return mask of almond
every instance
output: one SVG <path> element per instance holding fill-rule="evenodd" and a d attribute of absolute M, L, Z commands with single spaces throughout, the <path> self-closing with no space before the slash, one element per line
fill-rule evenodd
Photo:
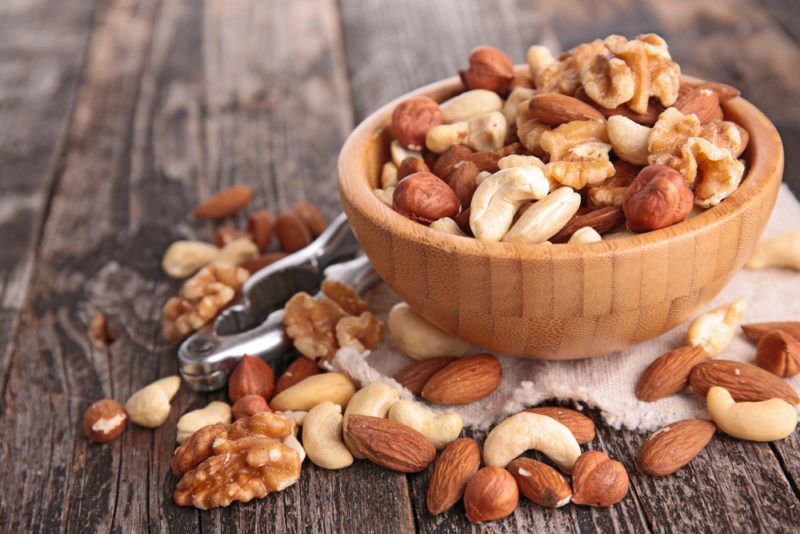
<path fill-rule="evenodd" d="M 659 115 L 665 108 L 661 105 L 655 99 L 651 99 L 646 112 L 642 114 L 632 111 L 626 103 L 612 109 L 608 109 L 598 105 L 586 94 L 585 90 L 581 86 L 577 91 L 575 96 L 580 100 L 596 108 L 606 119 L 614 115 L 622 115 L 640 124 L 651 126 L 656 123 Z"/>
<path fill-rule="evenodd" d="M 679 97 L 674 106 L 685 115 L 694 113 L 702 124 L 724 120 L 723 113 L 721 108 L 718 94 L 714 91 L 707 87 L 698 87 Z"/>
<path fill-rule="evenodd" d="M 432 515 L 436 515 L 449 509 L 463 496 L 467 481 L 479 470 L 481 459 L 480 447 L 473 438 L 460 438 L 449 444 L 444 450 L 436 462 L 429 482 L 427 494 L 427 508 Z"/>
<path fill-rule="evenodd" d="M 300 356 L 290 363 L 288 367 L 280 377 L 277 382 L 274 393 L 277 394 L 300 382 L 307 377 L 318 374 L 320 370 L 316 362 L 304 356 Z"/>
<path fill-rule="evenodd" d="M 741 94 L 739 90 L 732 86 L 727 84 L 716 82 L 705 82 L 697 86 L 697 89 L 704 88 L 712 89 L 718 96 L 720 102 L 727 102 L 727 101 L 737 97 Z"/>
<path fill-rule="evenodd" d="M 532 96 L 528 103 L 530 117 L 542 123 L 553 126 L 577 120 L 595 120 L 605 122 L 605 117 L 596 109 L 590 105 L 576 98 L 558 93 L 540 93 Z"/>
<path fill-rule="evenodd" d="M 580 456 L 574 466 L 572 474 L 573 493 L 572 502 L 576 504 L 582 504 L 597 507 L 608 507 L 622 500 L 629 488 L 629 477 L 623 465 L 619 462 L 611 459 L 605 454 L 599 451 L 587 451 Z"/>
<path fill-rule="evenodd" d="M 561 230 L 549 240 L 554 243 L 563 243 L 567 242 L 574 232 L 583 227 L 591 227 L 601 235 L 606 233 L 624 222 L 624 215 L 621 207 L 605 207 L 584 213 L 574 215 Z"/>
<path fill-rule="evenodd" d="M 206 219 L 217 220 L 231 217 L 248 204 L 249 204 L 252 198 L 252 190 L 250 186 L 244 185 L 237 185 L 222 190 L 204 202 L 197 206 L 194 210 L 195 217 L 202 219 Z"/>
<path fill-rule="evenodd" d="M 530 500 L 542 506 L 551 507 L 560 507 L 570 502 L 572 495 L 572 490 L 566 478 L 553 468 L 541 462 L 530 458 L 521 457 L 512 461 L 507 467 L 517 483 L 520 492 Z"/>
<path fill-rule="evenodd" d="M 641 471 L 656 476 L 665 476 L 675 472 L 693 460 L 705 447 L 716 432 L 716 425 L 711 421 L 700 419 L 687 419 L 670 424 L 654 432 L 640 447 L 637 457 L 637 463 Z"/>
<path fill-rule="evenodd" d="M 444 181 L 449 183 L 449 179 L 453 171 L 456 164 L 469 158 L 475 152 L 466 145 L 454 145 L 441 154 L 432 168 L 433 173 Z"/>
<path fill-rule="evenodd" d="M 454 357 L 438 357 L 415 362 L 404 368 L 394 376 L 395 380 L 416 395 L 420 394 L 424 385 L 430 377 L 445 366 L 458 359 Z"/>
<path fill-rule="evenodd" d="M 712 386 L 719 386 L 727 389 L 736 402 L 749 401 L 762 401 L 774 398 L 780 398 L 793 405 L 798 404 L 800 399 L 792 387 L 781 379 L 769 372 L 748 363 L 726 360 L 712 360 L 698 365 L 692 371 L 689 382 L 693 390 L 705 397 Z"/>
<path fill-rule="evenodd" d="M 655 360 L 644 372 L 639 379 L 636 388 L 636 397 L 647 402 L 652 402 L 679 392 L 685 388 L 688 382 L 690 374 L 695 365 L 709 358 L 708 354 L 701 346 L 684 346 L 664 354 Z"/>
<path fill-rule="evenodd" d="M 519 491 L 515 480 L 511 474 L 504 468 L 488 466 L 481 469 L 468 481 L 464 495 L 464 505 L 468 519 L 472 524 L 504 518 L 513 513 L 519 502 Z"/>
<path fill-rule="evenodd" d="M 426 135 L 429 129 L 443 123 L 443 115 L 438 103 L 427 96 L 417 96 L 401 102 L 394 110 L 392 115 L 391 128 L 393 136 L 403 147 L 413 150 L 421 150 L 425 145 Z"/>
<path fill-rule="evenodd" d="M 758 343 L 755 362 L 757 366 L 781 378 L 796 376 L 800 370 L 800 340 L 781 330 L 776 330 L 763 336 Z"/>
<path fill-rule="evenodd" d="M 249 215 L 247 223 L 247 230 L 251 238 L 261 252 L 267 249 L 272 239 L 274 222 L 271 214 L 266 210 L 258 210 Z"/>
<path fill-rule="evenodd" d="M 785 321 L 783 322 L 775 322 L 753 323 L 741 326 L 744 332 L 750 339 L 757 342 L 765 335 L 770 332 L 776 330 L 781 330 L 794 337 L 800 339 L 800 322 L 795 322 Z"/>
<path fill-rule="evenodd" d="M 350 415 L 345 428 L 345 434 L 353 446 L 372 462 L 391 470 L 403 473 L 417 472 L 426 468 L 435 459 L 436 451 L 430 441 L 414 429 L 391 420 L 375 417 L 355 415 Z"/>
<path fill-rule="evenodd" d="M 559 407 L 537 407 L 530 408 L 524 411 L 544 415 L 553 418 L 568 428 L 572 433 L 579 444 L 585 444 L 591 442 L 595 436 L 595 424 L 589 417 L 575 410 Z"/>
<path fill-rule="evenodd" d="M 421 393 L 422 397 L 431 402 L 441 404 L 467 404 L 481 399 L 492 393 L 500 384 L 502 377 L 502 367 L 497 358 L 489 354 L 476 354 L 458 359 L 434 373 L 424 386 Z"/>
<path fill-rule="evenodd" d="M 274 374 L 270 365 L 259 358 L 254 356 L 244 355 L 234 370 L 230 377 L 228 384 L 228 392 L 230 400 L 234 402 L 245 396 L 253 394 L 262 396 L 266 399 L 270 398 L 273 392 L 274 386 Z"/>
<path fill-rule="evenodd" d="M 322 234 L 327 227 L 327 223 L 317 207 L 306 201 L 295 203 L 292 209 L 305 224 L 309 230 L 313 238 L 317 237 Z"/>
<path fill-rule="evenodd" d="M 299 215 L 293 211 L 284 211 L 278 215 L 275 226 L 275 232 L 281 244 L 281 248 L 286 252 L 295 252 L 300 250 L 312 242 L 312 237 L 310 229 Z"/>

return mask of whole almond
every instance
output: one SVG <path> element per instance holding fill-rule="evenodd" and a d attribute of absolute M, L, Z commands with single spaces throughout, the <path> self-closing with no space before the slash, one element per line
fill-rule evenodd
<path fill-rule="evenodd" d="M 272 239 L 274 223 L 272 215 L 266 210 L 258 210 L 249 215 L 247 223 L 247 230 L 253 241 L 261 252 L 267 249 Z"/>
<path fill-rule="evenodd" d="M 651 475 L 662 476 L 672 474 L 693 460 L 705 447 L 716 432 L 716 426 L 713 422 L 702 419 L 687 419 L 666 425 L 650 435 L 640 448 L 637 457 L 637 463 L 640 470 Z"/>
<path fill-rule="evenodd" d="M 302 218 L 295 211 L 284 211 L 278 215 L 275 227 L 275 232 L 281 244 L 281 248 L 286 252 L 295 252 L 300 250 L 312 242 L 312 238 L 311 231 Z"/>
<path fill-rule="evenodd" d="M 195 207 L 194 212 L 195 217 L 202 219 L 218 220 L 228 218 L 234 215 L 244 207 L 249 204 L 252 198 L 252 190 L 250 186 L 244 185 L 240 185 L 227 188 L 220 191 L 204 202 Z"/>
<path fill-rule="evenodd" d="M 720 102 L 727 102 L 727 101 L 737 97 L 741 94 L 739 90 L 732 86 L 727 84 L 716 82 L 705 82 L 695 87 L 698 89 L 703 88 L 707 88 L 717 93 Z"/>
<path fill-rule="evenodd" d="M 553 126 L 577 120 L 592 120 L 605 121 L 605 116 L 592 106 L 576 98 L 558 93 L 538 93 L 531 97 L 528 104 L 530 117 L 542 123 Z"/>
<path fill-rule="evenodd" d="M 725 388 L 737 402 L 748 401 L 762 401 L 774 398 L 780 398 L 793 405 L 800 403 L 800 398 L 791 386 L 780 378 L 767 371 L 747 363 L 728 360 L 712 360 L 697 365 L 691 373 L 689 382 L 694 391 L 705 397 L 712 386 L 719 386 Z"/>
<path fill-rule="evenodd" d="M 311 233 L 312 237 L 317 237 L 322 234 L 327 227 L 327 223 L 321 213 L 316 206 L 306 201 L 295 203 L 292 209 L 299 216 Z"/>
<path fill-rule="evenodd" d="M 268 399 L 271 397 L 274 387 L 274 374 L 270 365 L 259 358 L 254 356 L 244 355 L 234 370 L 230 377 L 228 384 L 228 392 L 230 400 L 234 402 L 247 395 L 256 394 Z"/>
<path fill-rule="evenodd" d="M 304 356 L 300 356 L 292 361 L 278 380 L 274 392 L 276 395 L 281 392 L 298 383 L 307 377 L 318 374 L 320 371 L 319 367 L 315 361 Z"/>
<path fill-rule="evenodd" d="M 585 444 L 591 442 L 595 436 L 595 424 L 589 417 L 575 410 L 559 407 L 535 407 L 524 410 L 527 412 L 548 416 L 556 420 L 568 428 L 572 433 L 579 444 Z"/>
<path fill-rule="evenodd" d="M 709 354 L 701 346 L 684 346 L 664 354 L 655 360 L 643 373 L 640 377 L 636 387 L 636 397 L 647 402 L 652 402 L 679 392 L 686 387 L 691 371 L 696 365 L 709 358 Z"/>
<path fill-rule="evenodd" d="M 599 451 L 587 451 L 582 454 L 575 463 L 572 474 L 573 494 L 572 503 L 600 507 L 608 507 L 620 501 L 628 491 L 629 485 L 629 477 L 623 465 L 619 462 L 611 459 L 605 454 Z"/>
<path fill-rule="evenodd" d="M 530 458 L 520 457 L 508 464 L 507 468 L 517 483 L 520 492 L 528 499 L 542 506 L 551 507 L 560 507 L 570 502 L 572 496 L 572 492 L 569 482 L 558 471 L 546 464 Z"/>
<path fill-rule="evenodd" d="M 561 230 L 549 240 L 554 243 L 563 243 L 567 242 L 574 232 L 583 227 L 591 227 L 601 235 L 606 233 L 624 222 L 624 215 L 622 209 L 619 207 L 610 206 L 612 207 L 605 207 L 590 211 L 586 213 L 574 215 Z"/>
<path fill-rule="evenodd" d="M 747 336 L 752 340 L 757 342 L 765 335 L 772 331 L 781 330 L 794 337 L 800 340 L 800 322 L 782 321 L 784 322 L 773 322 L 753 323 L 745 325 L 742 325 L 742 329 Z"/>
<path fill-rule="evenodd" d="M 464 505 L 468 520 L 474 524 L 486 521 L 491 521 L 503 518 L 513 513 L 519 502 L 519 491 L 514 477 L 506 470 L 499 467 L 488 466 L 481 469 L 468 481 L 464 494 Z"/>
<path fill-rule="evenodd" d="M 424 360 L 417 361 L 404 368 L 395 375 L 394 379 L 410 391 L 415 395 L 419 395 L 424 385 L 432 375 L 450 363 L 457 359 L 454 357 L 437 357 Z"/>
<path fill-rule="evenodd" d="M 436 455 L 436 450 L 429 440 L 419 432 L 407 426 L 388 419 L 368 416 L 350 415 L 345 426 L 345 435 L 353 446 L 372 462 L 391 470 L 403 473 L 417 472 L 422 470 L 432 463 Z"/>
<path fill-rule="evenodd" d="M 467 404 L 484 398 L 492 393 L 499 385 L 502 379 L 502 367 L 497 358 L 489 354 L 477 354 L 460 358 L 434 373 L 424 386 L 421 393 L 422 397 L 431 402 L 441 404 Z"/>
<path fill-rule="evenodd" d="M 800 340 L 781 330 L 776 330 L 765 335 L 758 341 L 755 363 L 758 367 L 766 370 L 775 375 L 782 378 L 796 376 L 800 370 Z"/>
<path fill-rule="evenodd" d="M 480 447 L 473 438 L 460 438 L 450 443 L 444 450 L 437 460 L 428 486 L 427 497 L 427 508 L 432 515 L 436 515 L 449 509 L 463 496 L 467 481 L 479 470 L 481 459 Z"/>
<path fill-rule="evenodd" d="M 698 87 L 679 97 L 673 106 L 686 115 L 694 113 L 702 124 L 723 120 L 723 113 L 721 108 L 718 94 L 707 87 Z"/>

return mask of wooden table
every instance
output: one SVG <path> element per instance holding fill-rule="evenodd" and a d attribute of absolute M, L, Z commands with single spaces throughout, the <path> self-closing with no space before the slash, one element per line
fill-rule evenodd
<path fill-rule="evenodd" d="M 515 0 L 472 2 L 461 0 L 368 1 L 298 0 L 8 0 L 0 3 L 0 368 L 2 415 L 0 430 L 0 532 L 107 531 L 192 531 L 459 532 L 472 530 L 460 505 L 444 515 L 431 517 L 424 507 L 428 473 L 405 476 L 362 462 L 343 472 L 324 471 L 307 464 L 297 486 L 257 502 L 204 512 L 174 506 L 170 497 L 177 480 L 168 471 L 178 415 L 223 395 L 197 395 L 182 388 L 167 423 L 155 432 L 133 426 L 116 442 L 102 446 L 88 443 L 78 425 L 85 406 L 102 396 L 123 400 L 144 384 L 177 371 L 174 347 L 160 342 L 158 323 L 162 303 L 178 288 L 160 272 L 160 256 L 171 241 L 194 232 L 208 238 L 213 228 L 193 222 L 190 207 L 227 184 L 249 182 L 256 190 L 255 205 L 276 211 L 304 198 L 319 204 L 330 217 L 340 209 L 333 170 L 339 148 L 352 126 L 380 104 L 412 88 L 454 74 L 475 44 L 497 44 L 521 63 L 528 45 L 541 42 L 560 50 L 600 35 L 654 31 L 666 37 L 686 73 L 733 84 L 776 121 L 787 148 L 786 181 L 800 193 L 800 12 L 790 0 L 669 1 Z M 632 477 L 631 491 L 623 502 L 605 511 L 576 506 L 551 511 L 524 501 L 511 518 L 480 527 L 487 531 L 798 531 L 799 434 L 775 444 L 754 444 L 718 437 L 692 464 L 671 478 L 657 479 L 638 473 L 632 460 L 643 436 L 601 427 L 593 445 L 624 462 Z M 119 338 L 104 350 L 92 346 L 87 335 L 87 322 L 98 310 L 106 313 Z"/>

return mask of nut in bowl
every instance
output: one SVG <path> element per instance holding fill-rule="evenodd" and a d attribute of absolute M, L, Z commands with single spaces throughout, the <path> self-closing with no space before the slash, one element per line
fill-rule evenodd
<path fill-rule="evenodd" d="M 414 311 L 446 332 L 483 348 L 534 358 L 567 359 L 601 355 L 654 337 L 683 322 L 713 298 L 748 259 L 765 227 L 776 198 L 783 171 L 783 150 L 773 124 L 748 101 L 728 93 L 709 98 L 706 92 L 717 85 L 679 74 L 661 39 L 651 35 L 629 40 L 616 36 L 574 49 L 572 62 L 554 66 L 530 65 L 539 73 L 531 88 L 466 87 L 458 77 L 444 80 L 409 93 L 373 113 L 350 135 L 341 152 L 338 165 L 340 196 L 354 232 L 377 272 Z M 458 95 L 489 89 L 519 105 L 510 115 L 494 98 L 474 98 L 479 115 L 470 117 L 461 101 L 456 119 L 429 127 L 426 150 L 401 145 L 392 135 L 392 114 L 400 103 L 423 95 L 441 104 Z M 509 170 L 503 160 L 473 176 L 475 188 L 459 186 L 457 195 L 444 188 L 451 176 L 436 176 L 437 168 L 455 169 L 448 147 L 459 147 L 460 159 L 473 161 L 474 154 L 492 152 L 514 162 Z M 401 180 L 394 191 L 395 210 L 372 191 L 382 188 L 381 175 L 386 163 L 411 156 L 425 159 L 431 175 L 412 174 Z M 581 230 L 575 222 L 602 208 L 624 233 L 609 225 L 594 230 L 613 238 L 572 239 L 560 229 Z M 633 57 L 657 49 L 647 60 L 674 85 L 657 82 L 625 64 Z M 619 95 L 606 93 L 599 72 L 613 69 L 621 78 Z M 638 179 L 635 190 L 628 189 L 643 163 L 671 167 Z M 559 68 L 576 70 L 584 60 L 583 77 L 553 79 Z M 579 97 L 579 105 L 563 110 L 565 99 L 540 96 L 557 93 Z M 616 171 L 624 155 L 635 171 L 624 179 Z M 432 184 L 430 196 L 423 186 L 409 194 L 403 180 L 417 186 Z M 515 76 L 531 78 L 529 66 L 516 66 Z M 467 236 L 435 229 L 454 224 Z M 612 134 L 606 117 L 627 116 L 626 121 L 617 120 Z M 482 202 L 479 215 L 465 193 Z M 499 172 L 511 176 L 517 185 L 495 178 Z M 608 64 L 596 56 L 611 49 Z M 439 216 L 448 218 L 447 225 L 430 223 Z M 515 122 L 504 129 L 499 117 Z M 625 228 L 625 214 L 635 221 Z M 689 215 L 690 199 L 698 207 Z"/>

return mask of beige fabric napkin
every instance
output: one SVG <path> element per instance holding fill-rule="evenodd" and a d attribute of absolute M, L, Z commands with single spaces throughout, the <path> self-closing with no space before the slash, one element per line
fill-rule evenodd
<path fill-rule="evenodd" d="M 575 361 L 538 361 L 498 355 L 503 367 L 503 380 L 499 389 L 485 399 L 465 406 L 453 407 L 428 406 L 438 412 L 457 410 L 467 426 L 484 429 L 501 419 L 526 407 L 551 399 L 573 400 L 579 408 L 583 405 L 599 408 L 607 425 L 645 431 L 688 417 L 705 416 L 704 400 L 689 389 L 680 394 L 652 403 L 641 402 L 635 397 L 634 389 L 641 372 L 659 355 L 683 344 L 688 324 L 684 324 L 657 338 L 626 349 L 595 358 Z M 800 273 L 789 270 L 766 270 L 753 272 L 742 269 L 709 305 L 709 309 L 739 298 L 745 299 L 748 304 L 744 322 L 757 322 L 779 320 L 800 320 Z M 384 381 L 398 385 L 390 377 L 413 360 L 402 353 L 393 343 L 390 335 L 386 335 L 382 343 L 371 352 L 359 353 L 351 349 L 340 349 L 331 363 L 332 368 L 348 373 L 361 384 Z M 764 236 L 800 228 L 800 202 L 783 186 Z M 371 307 L 385 322 L 388 311 L 399 298 L 382 282 L 369 296 Z M 751 361 L 756 353 L 753 345 L 740 332 L 720 358 Z M 800 375 L 789 380 L 794 388 L 800 390 Z M 403 390 L 403 398 L 414 398 L 409 391 Z"/>

